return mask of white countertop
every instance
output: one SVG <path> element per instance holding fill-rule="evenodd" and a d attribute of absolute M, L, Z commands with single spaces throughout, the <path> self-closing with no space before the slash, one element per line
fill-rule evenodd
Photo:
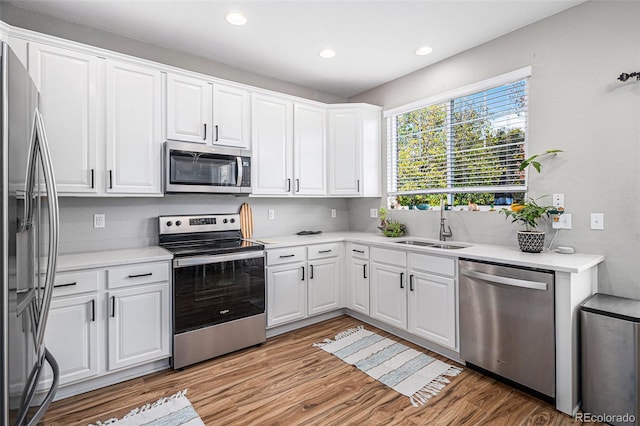
<path fill-rule="evenodd" d="M 172 253 L 158 246 L 151 246 L 149 247 L 89 252 L 73 254 L 65 254 L 59 255 L 57 263 L 56 271 L 61 272 L 73 270 L 105 267 L 147 262 L 170 260 L 173 258 Z"/>
<path fill-rule="evenodd" d="M 596 254 L 584 254 L 580 253 L 568 254 L 561 254 L 556 252 L 538 253 L 525 253 L 514 247 L 451 241 L 446 243 L 458 243 L 471 246 L 460 249 L 451 250 L 398 244 L 397 241 L 411 239 L 438 242 L 432 239 L 417 237 L 387 238 L 379 234 L 355 232 L 331 232 L 304 236 L 293 235 L 259 238 L 256 241 L 265 243 L 266 249 L 278 248 L 321 243 L 345 241 L 360 243 L 439 255 L 448 257 L 461 258 L 489 261 L 534 268 L 538 268 L 571 273 L 578 273 L 586 270 L 604 261 L 604 256 Z"/>

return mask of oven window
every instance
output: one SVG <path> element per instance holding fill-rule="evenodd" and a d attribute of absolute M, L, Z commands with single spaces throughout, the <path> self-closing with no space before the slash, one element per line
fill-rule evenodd
<path fill-rule="evenodd" d="M 197 185 L 230 186 L 237 186 L 237 156 L 203 154 L 195 152 L 177 151 L 171 151 L 170 156 L 170 184 Z"/>
<path fill-rule="evenodd" d="M 239 260 L 178 268 L 174 268 L 174 307 L 175 335 L 196 329 L 258 314 L 265 312 L 265 291 L 264 258 Z"/>

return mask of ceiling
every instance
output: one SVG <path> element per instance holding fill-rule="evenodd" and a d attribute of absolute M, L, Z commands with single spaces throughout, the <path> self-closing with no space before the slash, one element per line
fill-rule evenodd
<path fill-rule="evenodd" d="M 249 72 L 286 81 L 312 89 L 348 98 L 581 3 L 577 0 L 487 0 L 453 1 L 449 0 L 409 1 L 299 1 L 135 0 L 1 0 L 13 6 L 53 16 L 64 20 L 219 62 Z M 229 11 L 241 11 L 249 22 L 243 26 L 231 26 L 223 17 Z M 318 51 L 328 47 L 336 51 L 336 57 L 329 59 L 319 58 Z M 418 57 L 414 51 L 423 44 L 433 48 L 433 53 Z"/>

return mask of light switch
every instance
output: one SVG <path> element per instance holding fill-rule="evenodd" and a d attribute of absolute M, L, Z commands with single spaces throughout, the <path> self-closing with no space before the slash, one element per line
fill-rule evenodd
<path fill-rule="evenodd" d="M 275 213 L 274 209 L 268 209 L 268 219 L 270 220 L 274 220 L 275 218 Z"/>

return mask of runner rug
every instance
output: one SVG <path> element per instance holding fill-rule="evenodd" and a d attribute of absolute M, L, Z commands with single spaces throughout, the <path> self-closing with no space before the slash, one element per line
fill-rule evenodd
<path fill-rule="evenodd" d="M 113 418 L 104 422 L 98 421 L 94 424 L 88 426 L 103 426 L 107 425 L 128 426 L 139 426 L 143 425 L 156 426 L 204 426 L 203 422 L 186 396 L 186 389 L 169 397 L 164 397 L 153 403 L 149 403 L 139 408 L 133 410 L 121 419 Z"/>
<path fill-rule="evenodd" d="M 414 406 L 422 405 L 428 401 L 431 397 L 436 395 L 450 382 L 448 377 L 456 376 L 461 373 L 462 369 L 445 363 L 416 350 L 367 330 L 362 326 L 341 332 L 333 340 L 326 338 L 324 342 L 313 344 L 349 364 L 353 365 L 370 376 L 398 392 L 408 397 Z"/>

